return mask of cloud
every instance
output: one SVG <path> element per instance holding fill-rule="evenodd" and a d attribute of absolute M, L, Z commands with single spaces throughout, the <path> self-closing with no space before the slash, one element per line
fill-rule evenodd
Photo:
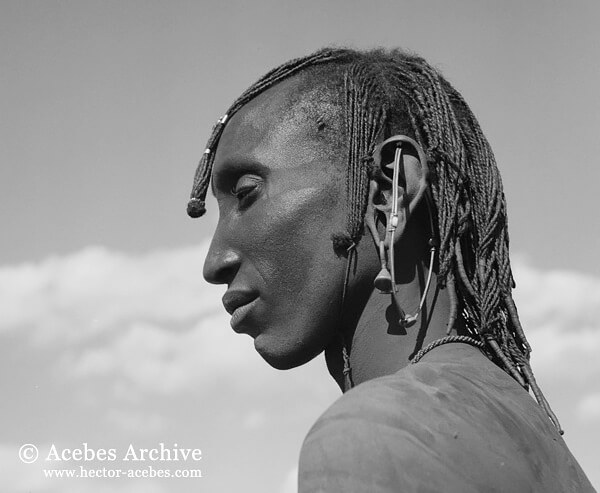
<path fill-rule="evenodd" d="M 47 343 L 80 342 L 119 328 L 131 322 L 151 321 L 176 325 L 208 315 L 218 310 L 218 289 L 207 290 L 201 274 L 206 245 L 150 253 L 137 256 L 129 256 L 98 247 L 91 247 L 67 256 L 49 258 L 41 262 L 0 268 L 0 298 L 3 302 L 3 315 L 0 319 L 0 332 L 31 329 L 37 338 Z"/>
<path fill-rule="evenodd" d="M 45 376 L 48 399 L 63 388 L 64 408 L 80 406 L 82 410 L 96 409 L 99 414 L 98 431 L 114 441 L 121 436 L 200 436 L 216 457 L 222 445 L 224 457 L 230 457 L 225 444 L 234 442 L 240 451 L 246 446 L 259 469 L 262 457 L 270 457 L 272 468 L 269 478 L 253 477 L 257 484 L 270 482 L 271 490 L 296 491 L 296 471 L 288 468 L 297 456 L 302 437 L 316 418 L 339 394 L 320 360 L 290 372 L 278 372 L 268 367 L 253 350 L 251 339 L 233 333 L 219 299 L 224 290 L 206 284 L 201 277 L 202 264 L 208 244 L 131 256 L 101 248 L 89 248 L 70 255 L 48 258 L 42 262 L 0 267 L 0 323 L 1 355 L 8 366 L 11 352 L 20 351 L 16 359 L 30 362 L 16 371 Z M 523 325 L 533 347 L 532 363 L 537 378 L 561 418 L 579 458 L 593 457 L 594 451 L 576 436 L 587 437 L 589 429 L 600 422 L 600 279 L 573 272 L 539 270 L 520 257 L 513 263 L 517 287 L 515 297 Z M 234 483 L 240 478 L 208 475 L 202 484 L 222 491 L 227 480 L 231 491 L 241 488 L 252 491 L 251 483 Z M 54 491 L 50 486 L 31 483 L 20 467 L 15 466 L 15 482 L 34 491 Z M 45 436 L 53 430 L 70 429 L 57 415 L 54 422 L 42 423 L 39 433 Z M 6 404 L 19 426 L 28 426 L 17 419 L 23 414 L 17 398 Z M 0 448 L 0 459 L 13 451 Z M 272 453 L 287 447 L 289 455 Z M 292 431 L 284 433 L 268 433 L 275 429 Z M 255 445 L 259 436 L 264 450 Z M 296 445 L 286 445 L 293 435 Z M 4 373 L 14 371 L 14 367 L 6 367 Z"/>
<path fill-rule="evenodd" d="M 585 396 L 582 400 L 578 403 L 576 412 L 579 418 L 585 421 L 589 421 L 600 420 L 600 392 L 596 392 Z"/>
<path fill-rule="evenodd" d="M 0 443 L 0 462 L 3 468 L 3 474 L 0 477 L 0 485 L 3 491 L 13 491 L 17 493 L 28 491 L 39 491 L 46 486 L 43 474 L 39 464 L 24 464 L 18 457 L 19 450 L 22 444 L 18 444 Z M 46 447 L 38 447 L 39 448 L 46 451 Z M 4 472 L 11 471 L 10 476 Z"/>
<path fill-rule="evenodd" d="M 287 475 L 281 489 L 281 493 L 297 493 L 298 489 L 297 487 L 298 481 L 298 467 L 294 465 L 290 470 Z"/>
<path fill-rule="evenodd" d="M 44 492 L 49 493 L 103 493 L 107 491 L 118 493 L 164 493 L 172 490 L 157 482 L 146 479 L 128 480 L 104 479 L 100 478 L 86 479 L 49 478 L 44 471 L 54 469 L 73 469 L 78 472 L 79 467 L 90 470 L 99 470 L 104 467 L 108 469 L 125 469 L 124 464 L 120 462 L 111 464 L 95 462 L 67 463 L 46 461 L 45 457 L 52 444 L 48 443 L 37 444 L 40 454 L 36 462 L 29 464 L 23 463 L 18 457 L 18 451 L 22 444 L 16 444 L 0 443 L 0 462 L 3 468 L 3 473 L 0 477 L 0 490 L 18 493 Z M 5 473 L 10 470 L 10 475 Z"/>
<path fill-rule="evenodd" d="M 15 333 L 40 346 L 60 346 L 59 372 L 69 379 L 120 376 L 118 386 L 154 393 L 173 393 L 208 384 L 213 380 L 239 373 L 256 359 L 249 340 L 233 334 L 219 299 L 223 290 L 206 284 L 201 277 L 203 259 L 209 246 L 206 241 L 203 245 L 154 252 L 133 256 L 95 247 L 62 257 L 52 257 L 40 262 L 0 268 L 0 295 L 3 311 L 0 321 L 0 334 Z M 587 378 L 600 375 L 600 368 L 594 355 L 600 351 L 600 279 L 568 271 L 542 271 L 517 257 L 514 268 L 517 285 L 515 296 L 522 322 L 534 348 L 533 365 L 541 373 L 554 371 L 561 362 L 568 364 L 571 373 Z"/>
<path fill-rule="evenodd" d="M 207 317 L 185 329 L 174 330 L 148 323 L 134 323 L 124 328 L 102 344 L 89 347 L 66 350 L 61 362 L 62 373 L 72 379 L 83 379 L 97 377 L 119 377 L 119 385 L 150 393 L 167 394 L 176 393 L 208 385 L 212 381 L 231 376 L 241 371 L 252 356 L 251 349 L 242 338 L 236 338 L 229 334 L 227 317 L 218 315 Z"/>
<path fill-rule="evenodd" d="M 514 273 L 517 285 L 515 296 L 519 304 L 520 313 L 531 325 L 531 330 L 547 329 L 549 327 L 556 329 L 560 328 L 572 332 L 584 331 L 590 328 L 597 329 L 600 324 L 600 279 L 580 273 L 559 270 L 553 271 L 542 271 L 535 268 L 518 256 L 514 266 Z"/>
<path fill-rule="evenodd" d="M 14 333 L 41 347 L 61 347 L 57 374 L 66 379 L 86 379 L 98 377 L 119 377 L 118 385 L 137 391 L 160 393 L 180 392 L 226 375 L 233 375 L 253 357 L 248 341 L 234 335 L 229 327 L 228 317 L 219 301 L 222 290 L 206 284 L 200 275 L 208 244 L 197 247 L 182 248 L 136 256 L 128 256 L 101 248 L 89 248 L 66 257 L 53 257 L 36 264 L 0 268 L 0 298 L 5 309 L 0 321 L 0 334 Z"/>
<path fill-rule="evenodd" d="M 0 355 L 0 377 L 4 374 L 9 398 L 6 403 L 7 419 L 0 425 L 3 434 L 17 441 L 61 440 L 70 445 L 86 442 L 121 447 L 124 440 L 145 442 L 155 440 L 186 442 L 206 449 L 208 463 L 201 487 L 207 491 L 276 491 L 298 452 L 301 441 L 313 420 L 340 394 L 324 369 L 322 359 L 292 372 L 275 372 L 254 352 L 251 338 L 234 334 L 219 298 L 224 290 L 204 283 L 201 266 L 209 244 L 132 256 L 100 248 L 89 248 L 67 256 L 49 258 L 44 261 L 0 268 Z M 55 493 L 57 487 L 49 483 L 34 483 L 17 469 L 0 486 L 3 491 L 19 491 L 15 482 L 34 491 Z M 247 463 L 247 475 L 218 474 L 224 461 L 234 461 L 237 468 Z M 266 459 L 272 466 L 273 474 L 258 472 Z M 95 491 L 92 483 L 81 486 L 81 491 Z"/>
<path fill-rule="evenodd" d="M 109 408 L 107 411 L 107 420 L 118 427 L 119 429 L 126 430 L 130 433 L 144 434 L 155 434 L 164 430 L 167 424 L 164 417 L 155 412 L 144 412 L 137 410 L 114 408 Z"/>
<path fill-rule="evenodd" d="M 600 353 L 600 279 L 583 274 L 565 271 L 541 271 L 520 259 L 515 264 L 514 272 L 517 285 L 515 296 L 522 324 L 533 347 L 532 362 L 538 372 L 575 380 L 588 379 L 594 376 L 600 377 L 600 363 L 595 356 Z"/>

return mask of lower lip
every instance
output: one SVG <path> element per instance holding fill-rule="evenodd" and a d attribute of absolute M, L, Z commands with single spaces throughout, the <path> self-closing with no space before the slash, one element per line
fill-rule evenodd
<path fill-rule="evenodd" d="M 246 304 L 239 307 L 232 313 L 231 318 L 230 324 L 233 330 L 240 333 L 239 325 L 243 320 L 258 300 L 258 297 L 252 301 Z"/>

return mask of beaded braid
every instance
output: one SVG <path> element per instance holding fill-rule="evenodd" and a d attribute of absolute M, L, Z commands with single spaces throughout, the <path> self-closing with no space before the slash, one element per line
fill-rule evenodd
<path fill-rule="evenodd" d="M 290 77 L 309 67 L 339 59 L 350 53 L 348 50 L 336 50 L 324 49 L 306 57 L 294 59 L 270 71 L 244 92 L 231 106 L 223 118 L 218 120 L 213 128 L 203 155 L 199 163 L 196 171 L 191 195 L 187 210 L 189 216 L 196 218 L 202 216 L 206 212 L 205 205 L 206 194 L 208 190 L 214 157 L 214 153 L 227 119 L 231 118 L 238 110 L 255 97 L 282 80 Z"/>
<path fill-rule="evenodd" d="M 443 76 L 423 59 L 399 50 L 362 52 L 345 49 L 324 49 L 306 57 L 292 60 L 269 72 L 240 96 L 214 128 L 196 173 L 188 210 L 189 216 L 198 217 L 205 213 L 204 203 L 209 184 L 215 150 L 227 119 L 254 97 L 281 81 L 298 74 L 308 77 L 316 85 L 334 82 L 345 92 L 346 140 L 348 144 L 348 166 L 346 190 L 349 209 L 346 231 L 333 235 L 334 247 L 346 249 L 359 241 L 363 233 L 370 178 L 378 171 L 373 169 L 371 155 L 376 144 L 393 134 L 410 133 L 425 151 L 430 171 L 429 180 L 439 238 L 438 283 L 448 289 L 451 306 L 447 329 L 449 335 L 459 317 L 464 321 L 468 335 L 481 345 L 486 355 L 527 390 L 531 389 L 537 401 L 560 431 L 560 426 L 535 380 L 529 361 L 531 349 L 521 326 L 511 292 L 514 282 L 510 266 L 506 206 L 501 179 L 491 148 L 472 112 L 462 97 Z"/>

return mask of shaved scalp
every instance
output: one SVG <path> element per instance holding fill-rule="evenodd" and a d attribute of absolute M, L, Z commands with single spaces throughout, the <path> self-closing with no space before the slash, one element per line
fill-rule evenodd
<path fill-rule="evenodd" d="M 514 283 L 510 266 L 506 206 L 500 175 L 491 149 L 475 117 L 462 97 L 440 73 L 420 57 L 400 50 L 373 50 L 364 52 L 346 49 L 323 49 L 309 56 L 289 61 L 268 73 L 239 97 L 227 111 L 227 119 L 263 91 L 284 81 L 294 80 L 296 85 L 291 94 L 286 118 L 306 118 L 314 135 L 329 143 L 332 150 L 344 149 L 348 208 L 346 231 L 335 239 L 340 248 L 357 243 L 363 235 L 369 183 L 372 173 L 372 153 L 377 144 L 395 134 L 409 135 L 416 140 L 426 153 L 431 174 L 429 179 L 440 243 L 438 282 L 448 290 L 451 303 L 448 333 L 460 317 L 470 336 L 481 342 L 488 357 L 526 389 L 531 388 L 538 402 L 559 429 L 558 422 L 536 382 L 529 361 L 530 347 L 523 332 L 512 296 Z M 208 141 L 207 149 L 197 169 L 188 210 L 189 216 L 198 217 L 204 213 L 204 201 L 209 184 L 215 149 L 228 119 L 217 123 Z"/>
<path fill-rule="evenodd" d="M 262 113 L 269 112 L 268 117 L 279 127 L 292 127 L 296 130 L 300 130 L 306 138 L 314 143 L 320 152 L 331 162 L 339 162 L 343 166 L 347 165 L 345 161 L 341 161 L 335 158 L 345 144 L 346 125 L 345 121 L 343 87 L 337 87 L 331 84 L 321 77 L 316 80 L 314 70 L 309 69 L 277 84 L 273 89 L 285 97 L 265 97 L 260 106 L 256 110 Z M 252 110 L 245 115 L 245 119 L 250 120 L 255 116 Z"/>

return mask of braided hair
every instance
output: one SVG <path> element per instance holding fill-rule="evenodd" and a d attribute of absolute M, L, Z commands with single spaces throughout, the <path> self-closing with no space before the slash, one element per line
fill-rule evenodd
<path fill-rule="evenodd" d="M 488 357 L 527 390 L 531 389 L 537 401 L 560 431 L 560 425 L 536 382 L 529 362 L 531 349 L 521 326 L 511 291 L 515 286 L 510 266 L 506 206 L 501 179 L 491 148 L 472 112 L 462 97 L 439 72 L 421 58 L 398 49 L 361 51 L 334 48 L 320 50 L 308 56 L 292 60 L 267 73 L 240 96 L 214 127 L 195 175 L 188 214 L 194 218 L 203 215 L 216 147 L 228 119 L 253 98 L 282 80 L 301 75 L 314 85 L 332 85 L 342 94 L 346 125 L 345 143 L 348 150 L 346 187 L 348 211 L 346 232 L 334 235 L 334 247 L 345 248 L 358 242 L 363 234 L 370 178 L 373 172 L 371 155 L 378 142 L 396 133 L 410 134 L 425 151 L 430 171 L 429 180 L 439 238 L 438 282 L 448 290 L 451 306 L 447 329 L 448 334 L 460 316 L 468 334 L 479 342 Z"/>

